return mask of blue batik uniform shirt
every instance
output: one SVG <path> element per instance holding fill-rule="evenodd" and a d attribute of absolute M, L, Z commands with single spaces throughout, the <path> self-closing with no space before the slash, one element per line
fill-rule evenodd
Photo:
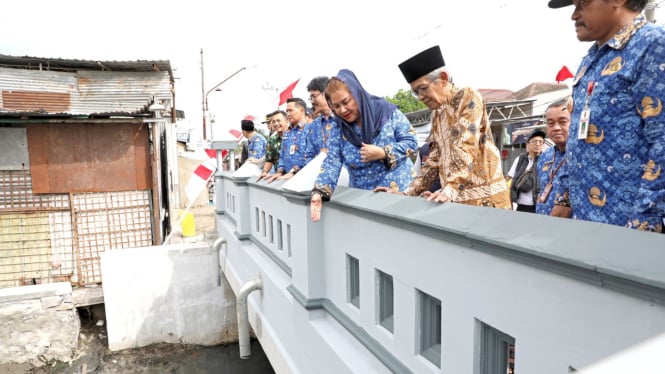
<path fill-rule="evenodd" d="M 567 161 L 562 179 L 564 190 L 568 195 L 573 218 L 625 226 L 641 230 L 661 231 L 665 211 L 665 115 L 662 110 L 665 97 L 665 34 L 663 27 L 647 22 L 646 18 L 640 14 L 603 46 L 593 45 L 580 65 L 573 86 L 574 107 L 567 146 Z M 590 115 L 588 137 L 584 140 L 578 140 L 577 133 L 590 82 L 595 85 L 589 99 Z M 565 205 L 566 201 L 557 201 L 557 204 Z"/>
<path fill-rule="evenodd" d="M 536 211 L 538 214 L 549 215 L 554 205 L 555 199 L 562 195 L 561 181 L 559 176 L 565 163 L 565 151 L 561 151 L 557 146 L 553 146 L 543 151 L 539 157 L 537 163 L 539 186 L 541 191 L 551 180 L 552 186 L 547 198 L 544 203 L 536 202 Z"/>
<path fill-rule="evenodd" d="M 333 125 L 328 143 L 328 154 L 323 163 L 321 171 L 316 180 L 314 189 L 320 192 L 325 199 L 329 199 L 336 187 L 342 166 L 346 166 L 349 173 L 349 186 L 354 188 L 370 190 L 380 186 L 387 186 L 396 191 L 402 191 L 410 185 L 414 177 L 413 164 L 409 156 L 413 154 L 418 145 L 415 133 L 405 115 L 396 108 L 390 118 L 384 125 L 372 143 L 386 150 L 387 159 L 368 162 L 362 162 L 359 148 L 344 137 L 340 126 Z M 353 129 L 359 137 L 362 131 L 356 126 Z"/>
<path fill-rule="evenodd" d="M 308 125 L 308 138 L 306 148 L 305 156 L 307 160 L 311 160 L 320 153 L 322 149 L 327 149 L 327 142 L 330 136 L 331 130 L 335 124 L 333 115 L 331 113 L 327 118 L 320 114 L 313 122 Z"/>
<path fill-rule="evenodd" d="M 267 141 L 264 136 L 258 133 L 254 133 L 256 134 L 248 141 L 248 157 L 251 158 L 260 159 L 264 157 L 266 152 L 266 147 Z"/>
<path fill-rule="evenodd" d="M 292 126 L 283 133 L 281 148 L 277 170 L 279 172 L 286 174 L 292 171 L 297 172 L 306 164 L 307 160 L 305 156 L 306 147 L 307 143 L 308 127 L 303 121 L 297 125 Z"/>

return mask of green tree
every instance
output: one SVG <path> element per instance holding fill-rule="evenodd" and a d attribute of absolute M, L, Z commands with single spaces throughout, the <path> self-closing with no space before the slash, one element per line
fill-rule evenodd
<path fill-rule="evenodd" d="M 392 97 L 385 97 L 385 99 L 397 105 L 400 110 L 404 113 L 408 113 L 428 108 L 424 104 L 413 96 L 410 90 L 399 89 L 399 91 Z"/>

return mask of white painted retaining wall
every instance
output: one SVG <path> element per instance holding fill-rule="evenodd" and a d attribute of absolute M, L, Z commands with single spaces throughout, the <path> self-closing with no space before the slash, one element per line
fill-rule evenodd
<path fill-rule="evenodd" d="M 104 252 L 101 258 L 109 349 L 116 350 L 145 346 L 160 342 L 206 345 L 208 346 L 237 341 L 237 330 L 235 306 L 235 296 L 224 280 L 220 277 L 218 256 L 207 243 L 196 243 L 113 250 Z"/>

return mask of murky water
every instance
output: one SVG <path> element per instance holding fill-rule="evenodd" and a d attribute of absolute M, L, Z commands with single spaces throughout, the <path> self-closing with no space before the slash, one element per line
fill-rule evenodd
<path fill-rule="evenodd" d="M 275 373 L 257 340 L 251 342 L 251 356 L 247 359 L 240 359 L 238 343 L 210 347 L 200 346 L 162 343 L 140 348 L 111 352 L 108 348 L 106 329 L 82 318 L 81 331 L 76 355 L 71 362 L 53 362 L 38 367 L 28 364 L 0 364 L 0 373 L 7 374 L 77 374 L 82 373 L 113 374 L 131 374 L 135 373 L 148 374 L 269 374 Z"/>

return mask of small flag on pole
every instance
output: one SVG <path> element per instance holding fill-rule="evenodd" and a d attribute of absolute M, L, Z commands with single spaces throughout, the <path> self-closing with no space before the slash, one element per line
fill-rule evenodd
<path fill-rule="evenodd" d="M 280 93 L 279 100 L 279 105 L 286 103 L 287 99 L 292 98 L 293 96 L 292 92 L 299 81 L 299 79 L 287 86 L 285 90 Z"/>
<path fill-rule="evenodd" d="M 216 169 L 216 160 L 214 157 L 210 157 L 198 166 L 194 171 L 185 188 L 185 193 L 190 204 L 192 204 L 207 185 L 208 181 Z"/>
<path fill-rule="evenodd" d="M 204 149 L 209 159 L 207 159 L 196 167 L 185 188 L 185 194 L 190 204 L 192 204 L 199 195 L 206 187 L 208 181 L 217 168 L 216 151 L 211 149 Z M 242 139 L 242 133 L 236 129 L 232 129 L 228 132 L 235 137 L 239 143 Z M 223 160 L 229 152 L 226 150 L 222 150 L 221 155 Z"/>
<path fill-rule="evenodd" d="M 556 76 L 556 80 L 558 84 L 559 83 L 566 80 L 566 79 L 573 78 L 574 76 L 566 66 L 563 66 L 559 71 Z"/>

